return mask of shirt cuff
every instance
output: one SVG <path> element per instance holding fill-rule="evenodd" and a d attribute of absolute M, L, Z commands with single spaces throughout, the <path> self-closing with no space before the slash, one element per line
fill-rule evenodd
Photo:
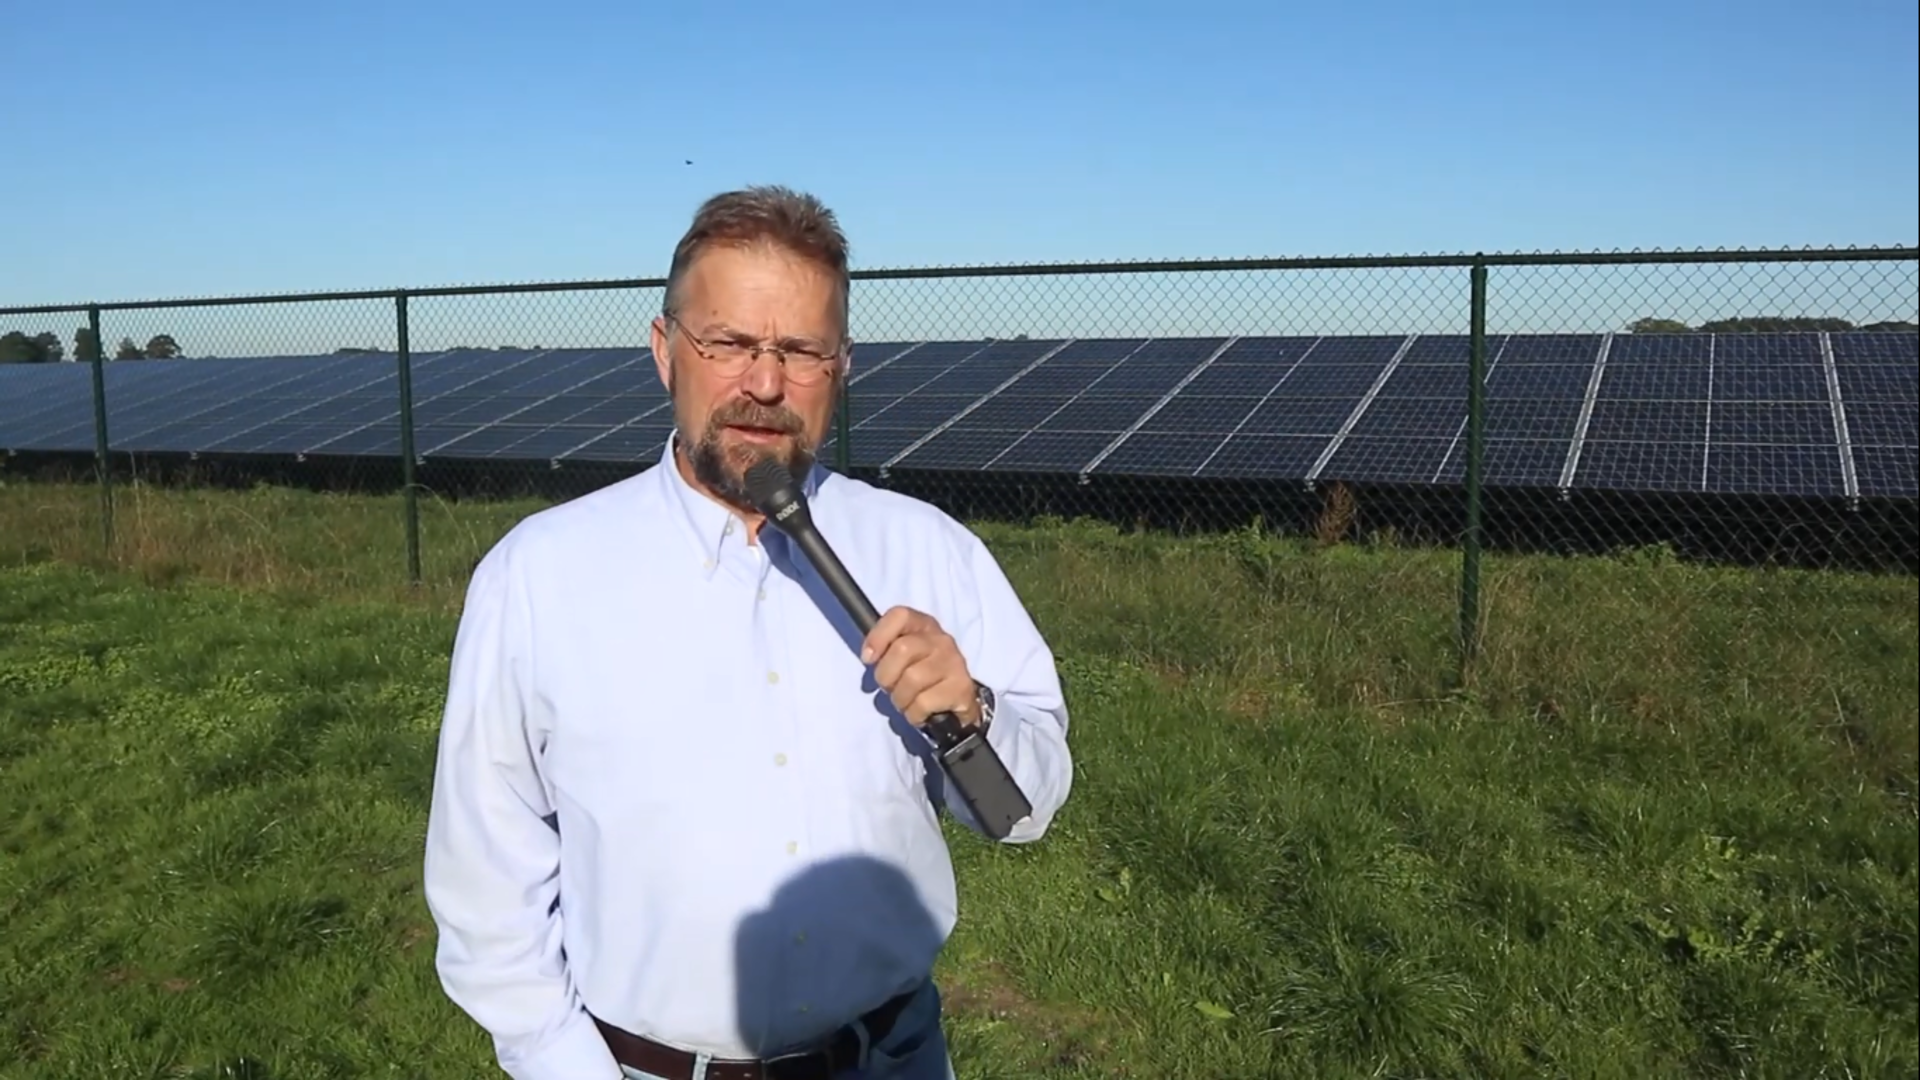
<path fill-rule="evenodd" d="M 513 1080 L 623 1080 L 624 1074 L 591 1017 L 583 1010 L 576 1012 L 562 1029 L 529 1053 L 508 1055 L 502 1053 L 499 1064 Z"/>

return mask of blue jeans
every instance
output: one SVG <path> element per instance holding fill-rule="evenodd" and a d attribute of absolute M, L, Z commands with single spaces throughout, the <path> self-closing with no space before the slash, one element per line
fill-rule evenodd
<path fill-rule="evenodd" d="M 928 980 L 905 1007 L 885 1039 L 871 1046 L 865 1065 L 841 1076 L 836 1080 L 956 1080 L 941 1026 L 942 1017 L 940 996 L 933 982 Z M 664 1080 L 658 1076 L 623 1066 L 622 1071 L 627 1080 Z M 704 1080 L 707 1057 L 702 1054 L 696 1061 L 692 1080 Z"/>

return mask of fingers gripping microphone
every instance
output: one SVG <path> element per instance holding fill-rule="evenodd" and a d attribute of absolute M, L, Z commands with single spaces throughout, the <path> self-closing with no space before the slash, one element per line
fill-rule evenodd
<path fill-rule="evenodd" d="M 964 802 L 987 835 L 997 840 L 1008 835 L 1012 827 L 1031 813 L 1031 805 L 982 732 L 965 730 L 951 712 L 943 712 L 930 717 L 923 727 Z M 764 459 L 750 469 L 745 478 L 750 499 L 771 524 L 796 543 L 865 636 L 879 620 L 878 612 L 816 529 L 804 495 L 787 470 L 776 460 Z"/>

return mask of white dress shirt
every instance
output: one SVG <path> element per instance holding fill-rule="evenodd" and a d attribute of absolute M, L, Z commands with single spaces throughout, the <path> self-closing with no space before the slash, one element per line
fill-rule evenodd
<path fill-rule="evenodd" d="M 796 548 L 770 527 L 750 546 L 739 518 L 689 486 L 671 461 L 672 447 L 646 472 L 523 519 L 475 568 L 454 647 L 425 847 L 425 897 L 439 929 L 437 965 L 446 993 L 493 1037 L 500 1066 L 516 1080 L 617 1080 L 621 1074 L 589 1016 L 685 1049 L 729 1057 L 766 1056 L 819 1038 L 926 977 L 956 918 L 955 880 L 933 801 L 946 777 L 920 734 L 907 727 L 858 657 L 858 634 Z M 1034 807 L 1007 842 L 1038 839 L 1068 795 L 1072 776 L 1064 702 L 1051 653 L 994 559 L 975 535 L 929 504 L 815 467 L 803 482 L 817 526 L 879 611 L 905 604 L 935 616 L 998 702 L 988 738 Z M 977 831 L 957 796 L 943 805 Z"/>

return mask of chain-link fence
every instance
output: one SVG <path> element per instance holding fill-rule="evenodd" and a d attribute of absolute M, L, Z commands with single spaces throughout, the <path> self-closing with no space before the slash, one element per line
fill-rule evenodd
<path fill-rule="evenodd" d="M 823 461 L 866 480 L 926 497 L 964 519 L 1096 516 L 1131 526 L 1187 530 L 1263 526 L 1332 541 L 1380 541 L 1461 547 L 1461 640 L 1469 655 L 1483 631 L 1478 564 L 1486 549 L 1590 553 L 1656 547 L 1713 560 L 1916 572 L 1916 251 L 1906 249 L 1295 260 L 858 271 L 853 291 L 855 362 Z M 525 504 L 494 520 L 455 512 L 482 497 L 548 500 L 576 495 L 656 463 L 672 413 L 647 345 L 661 280 L 0 309 L 0 441 L 8 473 L 97 482 L 101 542 L 115 550 L 115 487 L 129 482 L 276 483 L 387 494 L 404 522 L 404 549 L 387 552 L 395 579 L 419 581 L 425 564 L 458 574 Z"/>

